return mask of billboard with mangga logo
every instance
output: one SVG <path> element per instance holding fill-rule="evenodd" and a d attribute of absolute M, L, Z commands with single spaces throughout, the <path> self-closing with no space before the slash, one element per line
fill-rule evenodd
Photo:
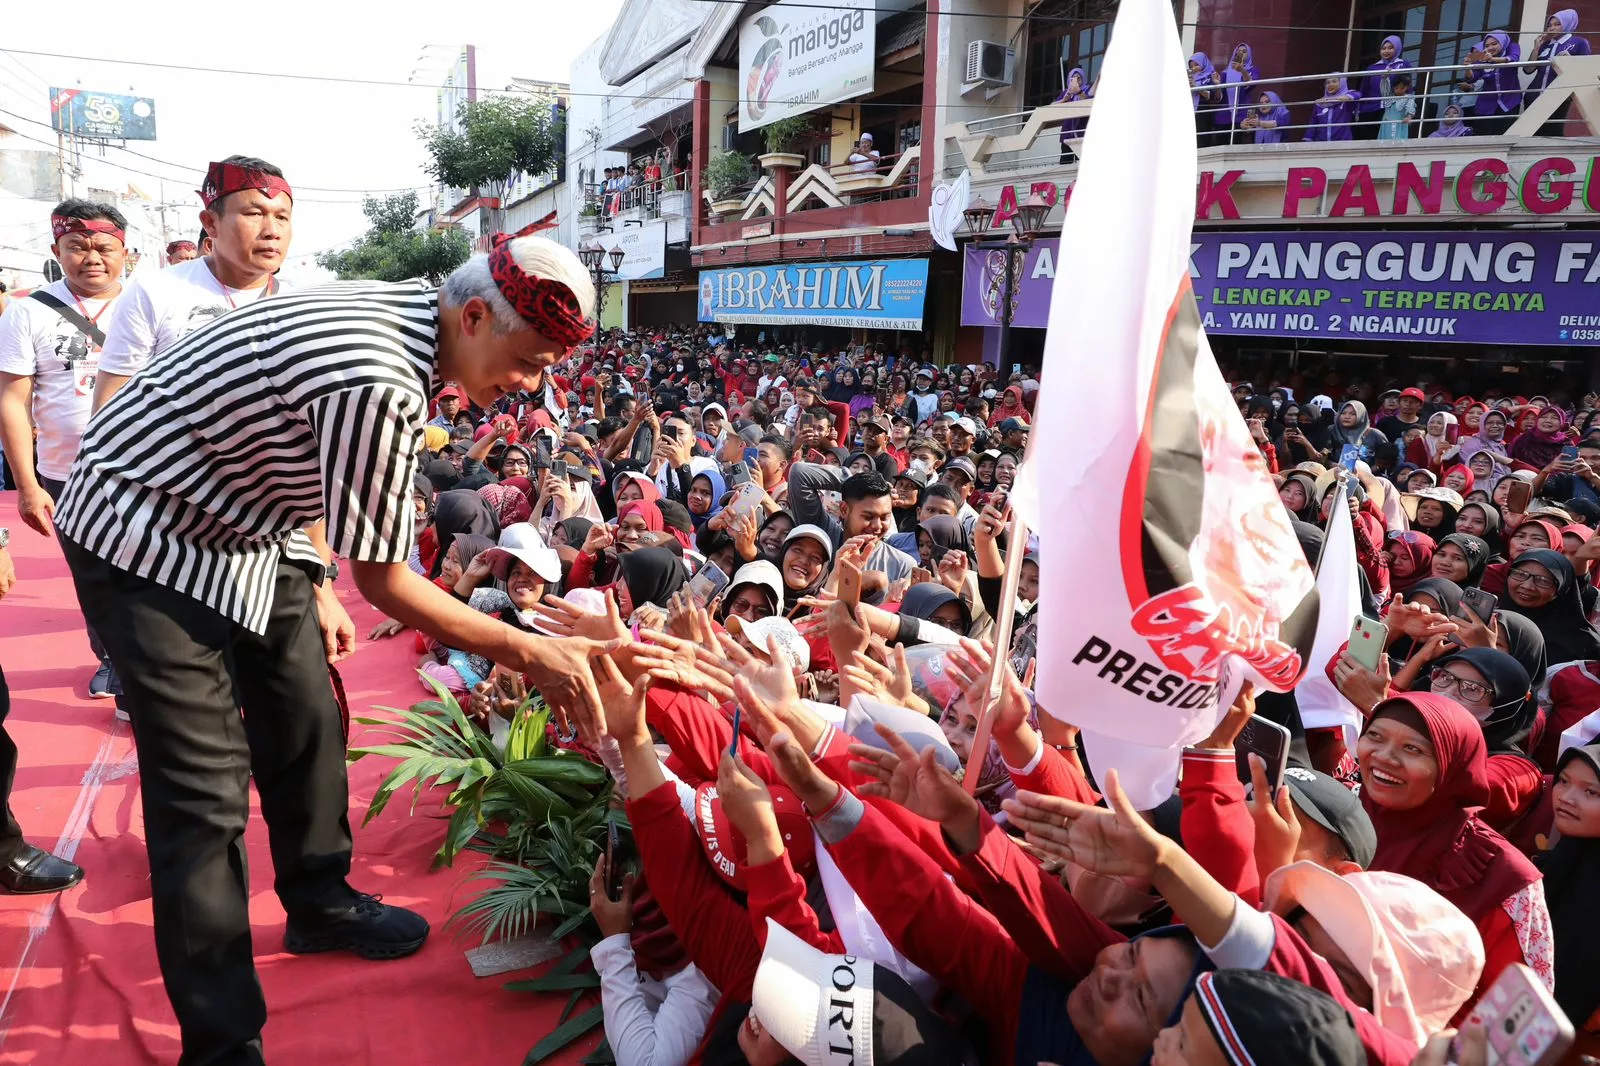
<path fill-rule="evenodd" d="M 910 330 L 921 330 L 929 267 L 926 258 L 838 263 L 803 263 L 701 270 L 699 284 L 699 321 L 777 325 L 802 324 Z"/>
<path fill-rule="evenodd" d="M 876 22 L 875 0 L 831 0 L 827 5 L 801 0 L 781 0 L 741 22 L 739 33 L 739 129 L 741 133 L 870 92 L 874 86 Z"/>
<path fill-rule="evenodd" d="M 1192 242 L 1191 275 L 1198 308 L 1207 331 L 1218 335 L 1383 340 L 1427 340 L 1504 345 L 1600 345 L 1600 232 L 1566 231 L 1427 232 L 1405 231 L 1327 233 L 1195 232 Z M 1057 272 L 1070 285 L 1075 257 L 1052 239 L 1037 241 L 1016 276 L 1012 325 L 1045 328 Z M 1004 277 L 1004 254 L 966 247 L 962 320 L 963 325 L 997 325 Z"/>
<path fill-rule="evenodd" d="M 153 99 L 70 88 L 51 88 L 50 92 L 51 104 L 51 124 L 57 131 L 83 137 L 117 140 L 156 140 L 155 109 Z"/>

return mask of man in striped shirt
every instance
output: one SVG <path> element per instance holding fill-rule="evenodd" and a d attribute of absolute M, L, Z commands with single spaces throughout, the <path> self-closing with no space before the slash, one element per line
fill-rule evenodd
<path fill-rule="evenodd" d="M 260 1064 L 265 1006 L 252 964 L 243 838 L 252 775 L 269 829 L 278 895 L 288 915 L 284 947 L 294 954 L 347 948 L 369 958 L 395 958 L 419 949 L 429 932 L 424 919 L 348 887 L 351 845 L 343 741 L 316 610 L 324 567 L 291 551 L 291 535 L 324 518 L 331 550 L 346 558 L 359 590 L 380 611 L 445 643 L 526 673 L 551 706 L 594 736 L 601 711 L 588 661 L 611 645 L 530 635 L 473 610 L 410 571 L 405 562 L 415 534 L 411 487 L 431 394 L 452 379 L 479 406 L 542 384 L 543 372 L 593 331 L 594 286 L 572 252 L 541 237 L 502 241 L 461 268 L 436 292 L 421 283 L 352 283 L 294 292 L 240 307 L 180 341 L 132 377 L 92 419 L 58 507 L 57 521 L 82 606 L 100 628 L 122 679 L 140 761 L 158 957 L 183 1036 L 183 1064 Z"/>

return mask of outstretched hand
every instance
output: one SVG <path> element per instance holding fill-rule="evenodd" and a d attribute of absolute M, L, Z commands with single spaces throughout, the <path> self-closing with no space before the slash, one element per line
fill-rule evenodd
<path fill-rule="evenodd" d="M 977 848 L 981 811 L 975 799 L 967 794 L 960 782 L 938 762 L 936 749 L 930 744 L 919 753 L 894 730 L 878 722 L 874 729 L 890 746 L 889 750 L 859 743 L 850 745 L 850 769 L 865 779 L 856 790 L 862 795 L 886 799 L 943 826 L 964 853 Z"/>
<path fill-rule="evenodd" d="M 1023 829 L 1028 841 L 1041 849 L 1102 875 L 1148 879 L 1154 876 L 1169 843 L 1144 820 L 1121 788 L 1116 770 L 1107 772 L 1104 794 L 1111 808 L 1094 807 L 1060 797 L 1023 790 L 1001 804 L 1013 823 Z"/>

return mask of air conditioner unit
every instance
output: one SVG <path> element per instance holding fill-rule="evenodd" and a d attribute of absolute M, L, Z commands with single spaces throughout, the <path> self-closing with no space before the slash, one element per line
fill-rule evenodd
<path fill-rule="evenodd" d="M 968 44 L 965 82 L 969 84 L 981 82 L 994 86 L 1010 86 L 1014 81 L 1015 50 L 1002 44 L 986 41 L 973 41 Z"/>

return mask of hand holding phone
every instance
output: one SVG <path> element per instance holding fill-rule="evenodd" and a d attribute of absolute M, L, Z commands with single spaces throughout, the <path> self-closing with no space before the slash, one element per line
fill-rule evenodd
<path fill-rule="evenodd" d="M 1252 779 L 1249 757 L 1253 754 L 1259 756 L 1264 763 L 1269 793 L 1276 795 L 1286 769 L 1291 735 L 1287 728 L 1268 719 L 1252 716 L 1243 725 L 1234 743 L 1237 771 L 1241 782 L 1249 784 Z"/>
<path fill-rule="evenodd" d="M 605 890 L 608 900 L 616 902 L 620 899 L 622 882 L 622 865 L 619 859 L 619 830 L 613 821 L 608 827 L 605 855 L 605 867 L 606 873 Z"/>
<path fill-rule="evenodd" d="M 1466 1022 L 1467 1026 L 1481 1026 L 1487 1036 L 1487 1057 L 1485 1066 L 1551 1066 L 1561 1060 L 1574 1041 L 1575 1033 L 1571 1022 L 1534 972 L 1524 964 L 1514 963 L 1504 969 L 1473 1009 Z M 1462 1061 L 1458 1037 L 1447 1060 L 1453 1063 Z"/>
<path fill-rule="evenodd" d="M 1387 627 L 1382 623 L 1361 615 L 1354 619 L 1349 635 L 1348 652 L 1353 659 L 1368 670 L 1377 672 L 1386 648 L 1388 633 Z"/>
<path fill-rule="evenodd" d="M 1507 503 L 1507 511 L 1514 514 L 1524 514 L 1531 499 L 1532 487 L 1530 483 L 1519 479 L 1512 482 L 1508 490 Z"/>

